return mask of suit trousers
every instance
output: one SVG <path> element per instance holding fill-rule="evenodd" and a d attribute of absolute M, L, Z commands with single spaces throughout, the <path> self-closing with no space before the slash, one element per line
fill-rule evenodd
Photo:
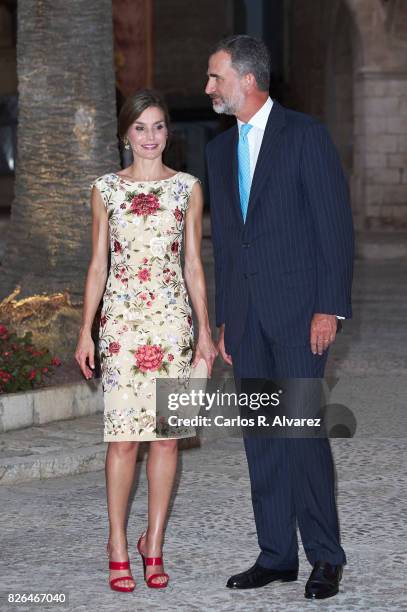
<path fill-rule="evenodd" d="M 261 551 L 257 561 L 263 567 L 279 570 L 298 568 L 297 522 L 306 556 L 311 565 L 319 560 L 342 565 L 346 563 L 345 551 L 341 548 L 335 497 L 335 482 L 333 461 L 329 439 L 324 437 L 301 438 L 256 436 L 243 434 L 251 484 L 251 493 L 258 540 Z M 312 354 L 309 343 L 305 346 L 289 347 L 278 345 L 266 336 L 257 315 L 254 304 L 250 303 L 241 344 L 232 354 L 234 376 L 237 389 L 241 390 L 245 378 L 261 378 L 274 380 L 278 378 L 322 378 L 327 358 L 327 351 L 321 356 Z"/>

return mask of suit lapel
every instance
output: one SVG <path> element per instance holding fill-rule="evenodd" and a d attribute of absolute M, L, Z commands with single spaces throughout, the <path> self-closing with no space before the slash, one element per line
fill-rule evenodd
<path fill-rule="evenodd" d="M 249 218 L 253 213 L 253 211 L 259 199 L 258 197 L 265 183 L 270 175 L 270 169 L 272 166 L 272 157 L 275 152 L 275 149 L 279 141 L 281 131 L 285 124 L 285 113 L 284 109 L 278 102 L 274 101 L 273 106 L 270 112 L 262 142 L 251 186 L 246 223 L 247 224 Z"/>

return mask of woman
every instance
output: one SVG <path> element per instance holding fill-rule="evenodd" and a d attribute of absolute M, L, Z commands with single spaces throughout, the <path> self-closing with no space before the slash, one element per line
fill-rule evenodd
<path fill-rule="evenodd" d="M 100 349 L 104 398 L 104 440 L 109 443 L 106 458 L 106 476 L 109 531 L 108 551 L 111 589 L 132 591 L 135 586 L 128 561 L 126 527 L 126 515 L 140 441 L 150 441 L 147 465 L 148 491 L 148 527 L 137 543 L 143 563 L 147 585 L 153 588 L 166 588 L 169 578 L 163 569 L 162 546 L 165 522 L 177 465 L 177 438 L 192 436 L 194 431 L 160 431 L 155 412 L 155 377 L 169 377 L 187 381 L 193 369 L 202 358 L 210 376 L 217 350 L 212 342 L 209 324 L 205 280 L 200 254 L 202 227 L 203 197 L 199 180 L 185 172 L 176 172 L 163 164 L 162 155 L 168 140 L 169 119 L 167 107 L 159 94 L 151 90 L 143 90 L 126 100 L 119 115 L 119 134 L 127 148 L 132 147 L 134 162 L 124 170 L 104 175 L 94 182 L 91 196 L 93 249 L 85 287 L 83 320 L 75 356 L 86 378 L 91 378 L 94 367 L 94 346 L 91 336 L 91 326 L 102 296 L 103 302 L 100 324 Z M 195 311 L 199 331 L 194 358 L 192 320 L 185 282 Z M 185 259 L 183 279 L 179 256 L 183 243 Z M 109 244 L 111 253 L 111 264 L 108 276 Z"/>

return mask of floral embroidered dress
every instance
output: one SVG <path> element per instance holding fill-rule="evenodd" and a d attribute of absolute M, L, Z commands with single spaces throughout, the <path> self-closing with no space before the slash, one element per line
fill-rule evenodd
<path fill-rule="evenodd" d="M 108 214 L 110 235 L 111 265 L 104 295 L 100 323 L 99 346 L 101 362 L 104 399 L 104 441 L 145 441 L 175 437 L 189 437 L 195 434 L 194 428 L 178 428 L 161 430 L 156 418 L 155 383 L 157 376 L 189 381 L 193 348 L 193 332 L 191 311 L 181 269 L 180 256 L 182 245 L 185 215 L 193 185 L 198 179 L 187 173 L 179 172 L 171 177 L 156 181 L 130 181 L 116 174 L 106 174 L 94 182 L 102 197 Z"/>

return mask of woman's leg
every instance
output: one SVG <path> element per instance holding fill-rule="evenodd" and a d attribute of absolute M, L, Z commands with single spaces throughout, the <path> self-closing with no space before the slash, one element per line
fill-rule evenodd
<path fill-rule="evenodd" d="M 178 453 L 178 439 L 160 440 L 150 442 L 147 464 L 148 492 L 148 527 L 145 538 L 141 545 L 144 554 L 149 557 L 160 557 L 162 553 L 162 546 L 165 524 L 176 472 Z M 147 566 L 147 576 L 164 571 L 162 566 Z M 166 582 L 165 577 L 153 579 L 153 582 Z"/>
<path fill-rule="evenodd" d="M 118 442 L 109 442 L 107 451 L 105 468 L 107 499 L 109 522 L 109 541 L 107 547 L 108 557 L 113 561 L 128 561 L 126 527 L 126 521 L 129 497 L 134 477 L 138 447 L 138 442 L 116 441 Z M 110 579 L 122 576 L 129 575 L 129 570 L 110 570 Z M 125 580 L 116 583 L 120 586 L 132 587 L 136 582 Z"/>

